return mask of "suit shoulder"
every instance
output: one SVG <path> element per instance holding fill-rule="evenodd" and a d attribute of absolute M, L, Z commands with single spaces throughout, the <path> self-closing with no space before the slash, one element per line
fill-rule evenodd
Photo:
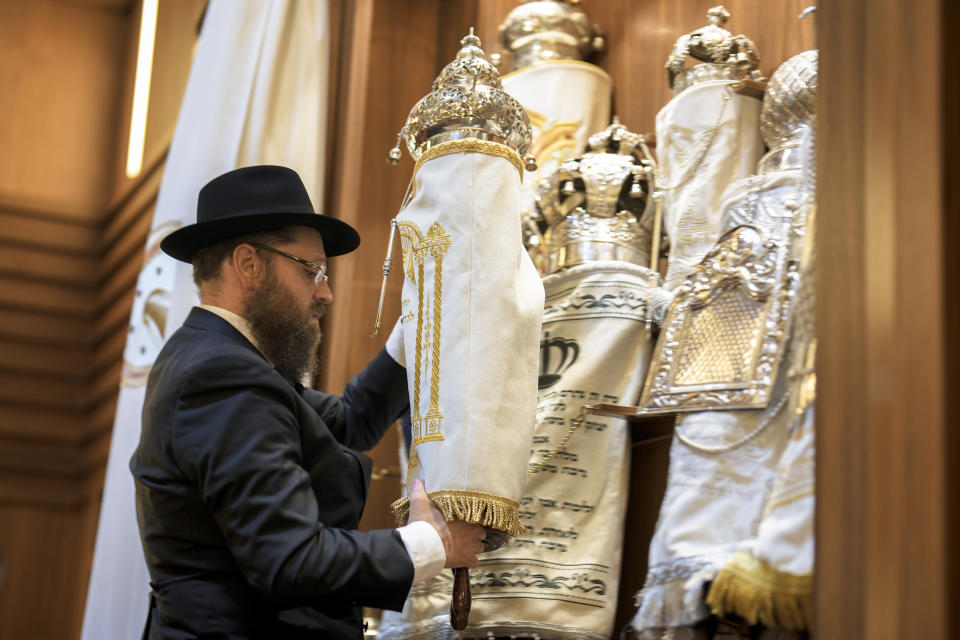
<path fill-rule="evenodd" d="M 168 381 L 176 383 L 176 387 L 185 388 L 247 385 L 287 387 L 284 380 L 272 367 L 261 354 L 248 345 L 243 344 L 232 338 L 215 332 L 182 326 L 168 341 L 155 363 L 155 370 L 159 370 Z"/>

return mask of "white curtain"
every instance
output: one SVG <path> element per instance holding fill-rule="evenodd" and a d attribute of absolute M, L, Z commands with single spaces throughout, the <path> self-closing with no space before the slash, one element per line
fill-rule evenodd
<path fill-rule="evenodd" d="M 118 402 L 82 632 L 83 640 L 139 638 L 144 627 L 149 595 L 149 580 L 136 524 L 133 482 L 127 464 L 138 442 L 146 374 L 166 338 L 178 328 L 197 299 L 190 265 L 180 263 L 157 251 L 160 240 L 173 229 L 194 222 L 198 190 L 213 177 L 237 167 L 255 164 L 281 164 L 297 169 L 316 207 L 320 203 L 323 186 L 330 32 L 327 0 L 210 0 L 167 161 L 130 322 L 131 328 L 124 356 L 124 375 Z"/>

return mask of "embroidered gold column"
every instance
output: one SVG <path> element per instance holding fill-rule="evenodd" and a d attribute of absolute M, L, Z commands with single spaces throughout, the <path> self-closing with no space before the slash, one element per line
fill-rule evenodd
<path fill-rule="evenodd" d="M 441 428 L 442 416 L 439 411 L 440 361 L 441 330 L 442 268 L 443 256 L 450 244 L 450 238 L 439 223 L 434 223 L 424 236 L 412 222 L 398 222 L 406 264 L 408 255 L 416 267 L 416 273 L 406 271 L 407 277 L 416 284 L 417 294 L 416 333 L 413 381 L 411 422 L 413 434 L 413 444 L 434 440 L 443 440 Z M 424 263 L 429 258 L 434 266 L 433 293 L 433 303 L 430 309 L 424 308 Z M 424 379 L 429 385 L 429 409 L 425 416 L 420 413 L 421 389 Z M 423 362 L 430 362 L 429 376 L 424 370 Z"/>

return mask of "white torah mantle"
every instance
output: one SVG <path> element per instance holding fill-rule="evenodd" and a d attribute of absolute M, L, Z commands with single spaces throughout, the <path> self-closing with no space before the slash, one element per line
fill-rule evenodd
<path fill-rule="evenodd" d="M 723 199 L 719 217 L 728 230 L 679 289 L 665 320 L 666 345 L 658 344 L 651 360 L 655 361 L 679 344 L 696 357 L 678 357 L 659 368 L 642 401 L 662 399 L 699 377 L 700 388 L 716 392 L 710 403 L 692 393 L 672 395 L 688 408 L 730 409 L 678 414 L 666 492 L 650 550 L 650 567 L 632 625 L 642 638 L 660 638 L 667 628 L 679 638 L 679 627 L 696 623 L 711 613 L 721 618 L 735 616 L 748 624 L 798 631 L 809 631 L 812 619 L 814 553 L 815 455 L 814 413 L 815 379 L 814 274 L 815 270 L 814 219 L 816 210 L 813 141 L 817 51 L 806 51 L 785 62 L 772 77 L 763 100 L 760 129 L 770 150 L 759 162 L 757 175 L 730 185 Z M 778 313 L 761 311 L 765 274 L 777 271 L 760 267 L 768 260 L 759 254 L 777 252 L 786 277 L 770 290 L 784 299 Z M 741 349 L 730 347 L 743 339 L 776 359 L 764 366 L 762 355 L 748 367 L 731 367 Z M 691 282 L 696 284 L 702 305 L 687 316 L 691 321 L 675 332 L 670 320 L 681 318 Z M 751 401 L 762 397 L 741 383 L 750 381 L 774 384 L 764 408 L 748 411 Z M 759 318 L 768 329 L 776 327 L 779 314 L 781 327 L 763 337 L 751 326 L 750 317 Z M 731 243 L 737 238 L 761 237 L 760 243 Z M 750 281 L 748 296 L 739 283 Z"/>
<path fill-rule="evenodd" d="M 720 572 L 752 545 L 765 512 L 795 488 L 776 489 L 780 480 L 788 478 L 793 466 L 787 461 L 788 473 L 780 469 L 792 441 L 799 437 L 794 412 L 790 410 L 797 388 L 790 375 L 794 364 L 786 355 L 797 284 L 797 261 L 791 258 L 804 234 L 803 213 L 796 210 L 807 201 L 799 189 L 800 171 L 790 170 L 757 176 L 730 185 L 721 219 L 743 223 L 728 231 L 677 291 L 664 324 L 668 345 L 658 344 L 654 356 L 656 376 L 648 385 L 641 403 L 656 407 L 654 395 L 673 396 L 679 411 L 671 450 L 667 486 L 649 551 L 649 567 L 643 590 L 637 595 L 638 610 L 631 624 L 643 640 L 658 640 L 667 628 L 691 626 L 707 618 L 712 611 L 748 611 L 755 624 L 757 607 L 747 603 L 749 589 L 727 577 L 711 603 L 704 598 Z M 751 359 L 746 367 L 739 361 L 748 350 L 740 345 L 753 345 L 765 354 L 778 354 L 765 375 L 763 358 Z M 803 599 L 782 597 L 782 610 Z M 749 409 L 757 398 L 768 398 L 763 408 Z M 797 484 L 803 493 L 809 488 L 799 474 Z M 696 306 L 688 302 L 693 291 L 701 299 Z M 681 346 L 668 361 L 671 342 Z M 660 379 L 671 380 L 654 393 Z M 768 380 L 770 390 L 756 380 Z M 675 322 L 686 314 L 687 322 Z M 762 325 L 750 319 L 764 319 Z"/>
<path fill-rule="evenodd" d="M 393 223 L 401 238 L 403 277 L 401 320 L 410 399 L 411 443 L 406 471 L 407 486 L 421 478 L 430 499 L 448 521 L 459 520 L 485 527 L 485 550 L 497 549 L 524 532 L 519 515 L 535 421 L 539 334 L 544 293 L 538 274 L 522 243 L 520 228 L 520 188 L 531 138 L 529 119 L 518 101 L 503 90 L 498 71 L 487 59 L 472 29 L 453 61 L 446 65 L 428 93 L 412 108 L 388 161 L 398 165 L 403 141 L 416 162 L 405 202 Z M 448 626 L 463 630 L 469 618 L 469 570 L 458 568 L 454 601 L 444 598 L 451 611 Z M 398 523 L 409 520 L 409 496 L 391 505 Z"/>
<path fill-rule="evenodd" d="M 720 237 L 721 196 L 730 184 L 752 174 L 765 146 L 759 130 L 761 101 L 740 92 L 744 81 L 760 79 L 758 54 L 752 41 L 743 34 L 734 34 L 724 28 L 731 14 L 720 4 L 707 11 L 708 24 L 678 38 L 666 64 L 668 82 L 675 96 L 656 116 L 657 150 L 660 174 L 657 187 L 661 197 L 664 229 L 669 239 L 670 252 L 664 288 L 671 292 L 684 281 Z"/>
<path fill-rule="evenodd" d="M 610 121 L 612 82 L 607 72 L 592 64 L 575 60 L 559 60 L 544 62 L 517 70 L 503 76 L 503 87 L 523 105 L 531 121 L 533 140 L 529 153 L 535 157 L 538 167 L 536 173 L 527 177 L 521 190 L 524 194 L 524 210 L 532 211 L 536 179 L 550 174 L 564 161 L 579 154 L 585 148 L 589 135 L 604 128 Z"/>
<path fill-rule="evenodd" d="M 636 402 L 650 354 L 649 334 L 645 328 L 647 299 L 658 277 L 648 269 L 625 262 L 609 261 L 579 265 L 544 278 L 546 296 L 540 340 L 536 425 L 529 459 L 531 472 L 519 504 L 519 517 L 525 531 L 499 550 L 481 556 L 479 568 L 471 571 L 472 608 L 469 627 L 457 633 L 447 623 L 452 579 L 448 571 L 425 583 L 414 585 L 402 613 L 384 612 L 379 637 L 413 639 L 487 638 L 489 633 L 499 636 L 606 639 L 613 631 L 619 587 L 624 518 L 628 495 L 630 458 L 629 433 L 623 420 L 588 415 L 561 449 L 561 444 L 585 404 Z"/>
<path fill-rule="evenodd" d="M 476 140 L 459 140 L 434 146 L 419 159 L 411 201 L 397 217 L 403 252 L 402 318 L 411 407 L 412 439 L 407 481 L 423 478 L 429 497 L 447 517 L 487 526 L 510 535 L 520 535 L 519 503 L 526 481 L 527 462 L 535 423 L 538 353 L 543 288 L 533 264 L 523 248 L 519 232 L 520 157 L 504 145 Z M 406 497 L 395 504 L 395 514 L 404 522 L 409 508 Z"/>
<path fill-rule="evenodd" d="M 521 217 L 526 243 L 540 270 L 547 270 L 544 243 L 536 227 L 536 187 L 540 180 L 556 171 L 562 162 L 579 155 L 586 147 L 589 134 L 602 130 L 609 122 L 612 97 L 612 83 L 609 75 L 597 66 L 577 60 L 553 60 L 522 68 L 505 75 L 502 80 L 505 89 L 521 103 L 530 117 L 533 139 L 529 152 L 536 160 L 537 169 L 526 176 L 521 188 Z"/>
<path fill-rule="evenodd" d="M 759 130 L 760 100 L 735 93 L 733 81 L 716 80 L 703 82 L 687 89 L 672 99 L 657 115 L 656 126 L 660 171 L 659 188 L 662 194 L 663 224 L 671 245 L 664 288 L 674 290 L 701 260 L 721 235 L 721 197 L 730 184 L 753 173 L 764 147 Z"/>

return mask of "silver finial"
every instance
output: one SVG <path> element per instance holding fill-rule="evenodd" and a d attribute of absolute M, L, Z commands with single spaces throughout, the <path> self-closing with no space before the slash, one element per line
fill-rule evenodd
<path fill-rule="evenodd" d="M 708 10 L 707 16 L 712 25 L 713 24 L 722 27 L 729 19 L 731 14 L 723 5 L 719 5 Z"/>

